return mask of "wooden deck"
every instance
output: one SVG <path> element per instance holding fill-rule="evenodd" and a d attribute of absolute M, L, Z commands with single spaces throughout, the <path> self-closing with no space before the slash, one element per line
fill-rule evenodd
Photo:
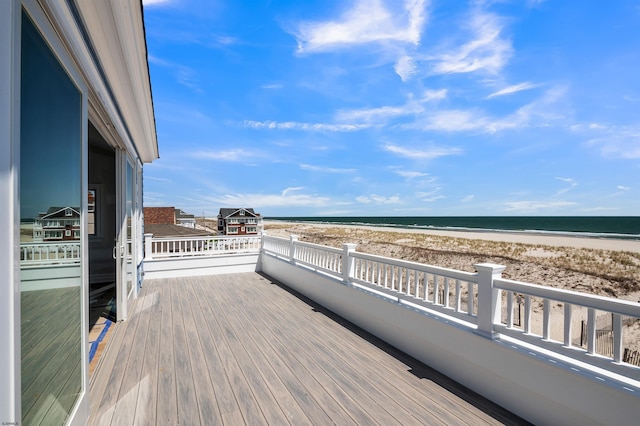
<path fill-rule="evenodd" d="M 281 424 L 422 424 L 437 425 L 520 424 L 524 421 L 358 328 L 260 274 L 250 273 L 189 278 L 177 278 L 147 281 L 139 299 L 135 301 L 130 319 L 118 324 L 90 385 L 91 413 L 90 424 L 110 425 Z"/>

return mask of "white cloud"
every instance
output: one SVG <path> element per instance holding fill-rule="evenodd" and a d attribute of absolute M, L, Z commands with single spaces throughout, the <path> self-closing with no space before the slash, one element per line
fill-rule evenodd
<path fill-rule="evenodd" d="M 274 83 L 270 84 L 265 84 L 261 86 L 262 89 L 271 90 L 278 90 L 283 88 L 284 86 L 283 84 L 279 83 Z"/>
<path fill-rule="evenodd" d="M 309 131 L 330 132 L 348 132 L 361 130 L 371 127 L 369 124 L 342 124 L 320 123 L 283 122 L 269 121 L 262 121 L 244 120 L 243 123 L 244 127 L 256 129 L 268 129 L 291 130 Z"/>
<path fill-rule="evenodd" d="M 415 179 L 415 178 L 428 176 L 428 174 L 426 173 L 415 171 L 395 171 L 393 172 L 409 180 Z"/>
<path fill-rule="evenodd" d="M 497 16 L 479 11 L 475 11 L 470 20 L 469 25 L 473 39 L 453 51 L 442 54 L 435 58 L 435 64 L 432 69 L 435 74 L 458 73 L 465 73 L 477 71 L 485 71 L 492 74 L 498 73 L 504 66 L 512 54 L 511 42 L 502 37 L 502 24 Z"/>
<path fill-rule="evenodd" d="M 534 88 L 538 87 L 538 85 L 528 82 L 518 84 L 509 86 L 495 92 L 487 96 L 487 98 L 491 98 L 496 97 L 507 95 Z"/>
<path fill-rule="evenodd" d="M 346 169 L 326 167 L 315 166 L 307 164 L 300 164 L 300 168 L 304 170 L 307 170 L 328 173 L 338 173 L 336 174 L 345 173 L 353 173 L 357 171 L 357 169 Z"/>
<path fill-rule="evenodd" d="M 559 180 L 568 184 L 569 184 L 569 186 L 564 188 L 557 191 L 556 195 L 561 195 L 573 189 L 578 185 L 575 181 L 575 180 L 571 178 L 567 178 L 555 177 L 555 179 Z"/>
<path fill-rule="evenodd" d="M 396 63 L 394 67 L 394 71 L 399 75 L 402 81 L 407 81 L 411 79 L 411 77 L 417 73 L 417 68 L 415 62 L 413 58 L 405 55 L 400 58 Z"/>
<path fill-rule="evenodd" d="M 414 99 L 411 95 L 404 105 L 396 106 L 385 106 L 381 107 L 338 111 L 336 118 L 337 121 L 374 123 L 383 123 L 393 118 L 419 114 L 425 112 L 425 104 L 434 101 L 445 99 L 447 96 L 447 89 L 442 89 L 438 90 L 426 90 L 422 98 Z"/>
<path fill-rule="evenodd" d="M 473 195 L 468 195 L 464 197 L 461 201 L 461 202 L 466 203 L 473 201 L 475 199 L 475 195 L 471 194 Z"/>
<path fill-rule="evenodd" d="M 370 203 L 379 204 L 400 204 L 401 202 L 399 196 L 395 195 L 390 197 L 386 197 L 375 194 L 372 194 L 368 196 L 360 196 L 356 198 L 357 202 L 365 204 L 372 204 Z"/>
<path fill-rule="evenodd" d="M 303 189 L 302 187 L 292 187 L 284 189 L 281 194 L 245 194 L 223 195 L 214 197 L 210 197 L 210 202 L 214 202 L 226 206 L 237 206 L 242 205 L 247 206 L 251 206 L 255 208 L 274 207 L 290 208 L 291 207 L 324 207 L 332 205 L 330 198 L 317 195 L 318 194 L 305 194 L 297 193 Z"/>
<path fill-rule="evenodd" d="M 142 0 L 142 3 L 144 7 L 149 6 L 156 5 L 164 3 L 168 3 L 172 0 Z"/>
<path fill-rule="evenodd" d="M 426 102 L 434 100 L 441 100 L 446 98 L 447 96 L 448 90 L 446 89 L 441 89 L 439 90 L 426 90 L 425 92 L 422 100 Z"/>
<path fill-rule="evenodd" d="M 621 190 L 622 191 L 628 191 L 632 189 L 633 188 L 629 187 L 620 185 L 616 187 L 618 188 L 617 189 Z"/>
<path fill-rule="evenodd" d="M 352 8 L 346 11 L 337 20 L 301 23 L 295 36 L 298 41 L 298 53 L 326 51 L 369 43 L 387 43 L 392 42 L 416 45 L 420 43 L 422 29 L 426 20 L 426 0 L 405 0 L 403 10 L 390 10 L 388 6 L 396 6 L 395 2 L 391 1 L 386 4 L 381 0 L 356 0 Z"/>
<path fill-rule="evenodd" d="M 469 131 L 477 131 L 485 133 L 495 133 L 502 130 L 523 128 L 536 125 L 546 126 L 550 123 L 562 119 L 562 115 L 554 113 L 552 105 L 564 96 L 566 89 L 561 87 L 556 87 L 547 91 L 541 98 L 521 107 L 513 113 L 498 119 L 486 116 L 481 110 L 448 110 L 430 111 L 424 114 L 422 118 L 414 123 L 401 126 L 405 128 L 411 128 L 452 132 Z"/>
<path fill-rule="evenodd" d="M 256 152 L 244 150 L 239 148 L 240 149 L 236 149 L 217 151 L 200 151 L 193 153 L 192 157 L 200 158 L 204 158 L 218 161 L 235 162 L 245 161 L 249 159 L 258 156 Z"/>
<path fill-rule="evenodd" d="M 289 194 L 293 192 L 299 191 L 305 188 L 301 187 L 289 187 L 285 189 L 284 189 L 281 194 L 282 197 L 286 197 Z"/>
<path fill-rule="evenodd" d="M 428 192 L 416 192 L 415 197 L 425 202 L 432 202 L 440 199 L 447 198 L 443 195 L 439 193 L 442 187 L 438 187 L 433 190 Z"/>
<path fill-rule="evenodd" d="M 506 211 L 519 212 L 535 212 L 543 210 L 559 210 L 576 205 L 576 202 L 562 201 L 515 201 L 506 203 Z"/>
<path fill-rule="evenodd" d="M 160 178 L 152 176 L 145 174 L 144 179 L 152 180 L 156 181 L 165 182 L 169 182 L 172 180 L 165 178 Z"/>
<path fill-rule="evenodd" d="M 148 59 L 149 63 L 168 69 L 172 72 L 175 78 L 178 83 L 195 91 L 201 93 L 202 91 L 199 86 L 199 81 L 196 76 L 198 74 L 194 70 L 181 64 L 172 62 L 149 54 Z"/>
<path fill-rule="evenodd" d="M 491 121 L 480 113 L 475 111 L 465 110 L 442 110 L 435 111 L 425 115 L 424 119 L 413 125 L 409 125 L 406 127 L 414 127 L 426 130 L 433 130 L 450 131 L 452 132 L 478 130 L 487 131 Z"/>
<path fill-rule="evenodd" d="M 433 159 L 450 155 L 457 155 L 462 153 L 461 149 L 450 147 L 432 147 L 426 150 L 422 149 L 422 150 L 397 146 L 398 145 L 386 144 L 383 148 L 387 151 L 402 157 L 419 160 L 426 159 Z"/>
<path fill-rule="evenodd" d="M 640 159 L 640 130 L 628 128 L 611 128 L 603 137 L 593 138 L 587 142 L 587 146 L 595 147 L 599 149 L 602 156 L 606 158 L 610 158 L 631 159 L 635 160 Z"/>

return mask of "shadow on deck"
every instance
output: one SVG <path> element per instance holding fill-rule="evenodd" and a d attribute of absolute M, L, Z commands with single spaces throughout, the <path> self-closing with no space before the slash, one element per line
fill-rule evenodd
<path fill-rule="evenodd" d="M 90 385 L 91 415 L 90 424 L 300 424 L 527 424 L 523 420 L 493 403 L 264 275 L 246 273 L 199 277 L 147 280 L 139 299 L 134 302 L 130 319 L 118 325 Z"/>

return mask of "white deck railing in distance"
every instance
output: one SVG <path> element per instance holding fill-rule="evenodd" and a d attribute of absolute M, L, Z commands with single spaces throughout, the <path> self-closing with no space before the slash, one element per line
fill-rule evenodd
<path fill-rule="evenodd" d="M 20 259 L 21 265 L 26 266 L 48 265 L 57 264 L 67 264 L 80 263 L 81 257 L 81 246 L 80 242 L 75 240 L 70 242 L 53 242 L 31 243 L 20 243 Z"/>
<path fill-rule="evenodd" d="M 162 238 L 156 238 L 151 234 L 145 234 L 145 259 L 178 258 L 190 257 L 213 256 L 224 254 L 239 253 L 259 252 L 261 245 L 261 236 L 214 236 L 192 237 Z"/>

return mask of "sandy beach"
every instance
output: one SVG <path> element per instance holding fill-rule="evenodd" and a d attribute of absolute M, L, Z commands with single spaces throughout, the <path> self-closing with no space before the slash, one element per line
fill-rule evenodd
<path fill-rule="evenodd" d="M 308 225 L 317 228 L 342 228 L 351 229 L 356 228 L 395 233 L 423 234 L 456 238 L 473 239 L 489 241 L 552 246 L 557 247 L 587 248 L 591 249 L 625 251 L 640 253 L 640 240 L 632 240 L 576 237 L 561 235 L 523 233 L 472 231 L 459 231 L 416 229 L 354 225 L 302 223 L 298 222 L 292 223 L 286 222 L 292 230 L 304 230 Z M 286 223 L 278 221 L 265 221 L 266 229 L 280 229 Z"/>
<path fill-rule="evenodd" d="M 490 262 L 506 266 L 503 277 L 520 281 L 617 298 L 640 303 L 640 241 L 517 233 L 452 231 L 377 227 L 373 226 L 321 224 L 302 222 L 265 221 L 265 230 L 268 235 L 287 238 L 291 235 L 298 235 L 300 240 L 339 248 L 345 243 L 356 243 L 358 251 L 472 272 L 476 263 Z M 640 351 L 640 320 L 625 328 L 624 339 L 625 346 Z M 563 315 L 561 304 L 554 304 L 552 315 L 552 339 L 562 340 Z M 542 302 L 537 300 L 533 305 L 533 333 L 541 334 Z M 582 312 L 574 312 L 574 340 L 579 338 L 581 323 L 586 317 L 586 309 Z M 605 328 L 607 319 L 603 313 L 602 323 Z"/>

